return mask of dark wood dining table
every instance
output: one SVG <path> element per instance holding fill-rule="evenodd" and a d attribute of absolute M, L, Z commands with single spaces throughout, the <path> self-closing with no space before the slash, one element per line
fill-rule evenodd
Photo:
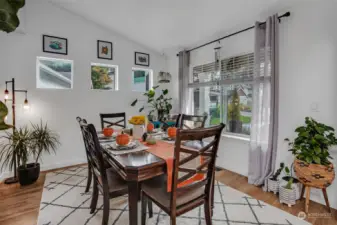
<path fill-rule="evenodd" d="M 128 183 L 129 223 L 131 225 L 141 225 L 141 211 L 140 213 L 141 205 L 141 182 L 166 173 L 166 161 L 146 151 L 133 152 L 120 155 L 115 155 L 109 154 L 109 150 L 102 148 L 109 163 L 119 174 Z"/>

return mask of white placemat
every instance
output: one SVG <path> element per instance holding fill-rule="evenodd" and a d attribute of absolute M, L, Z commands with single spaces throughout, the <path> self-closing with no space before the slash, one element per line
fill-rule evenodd
<path fill-rule="evenodd" d="M 126 150 L 113 150 L 110 148 L 114 145 L 111 142 L 109 143 L 100 143 L 103 148 L 107 150 L 107 152 L 113 155 L 119 155 L 129 153 L 143 151 L 148 149 L 150 148 L 140 143 L 137 144 L 139 145 L 135 148 Z"/>

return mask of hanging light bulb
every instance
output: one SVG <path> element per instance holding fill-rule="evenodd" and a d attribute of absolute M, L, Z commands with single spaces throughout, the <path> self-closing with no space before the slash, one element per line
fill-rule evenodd
<path fill-rule="evenodd" d="M 9 98 L 9 91 L 7 89 L 7 87 L 4 93 L 6 95 L 4 96 L 5 100 L 8 100 Z"/>
<path fill-rule="evenodd" d="M 23 108 L 26 110 L 28 110 L 30 107 L 27 99 L 25 99 Z"/>

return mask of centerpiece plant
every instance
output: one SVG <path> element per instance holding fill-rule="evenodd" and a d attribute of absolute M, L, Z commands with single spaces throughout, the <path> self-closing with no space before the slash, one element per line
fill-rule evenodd
<path fill-rule="evenodd" d="M 14 129 L 12 133 L 6 131 L 2 138 L 0 145 L 0 160 L 2 164 L 1 170 L 2 168 L 7 167 L 11 170 L 15 169 L 14 166 L 14 161 L 17 160 L 18 164 L 18 173 L 19 181 L 21 185 L 26 185 L 34 183 L 38 179 L 40 172 L 40 164 L 38 163 L 43 153 L 47 153 L 49 154 L 56 151 L 57 148 L 60 143 L 58 134 L 49 129 L 48 125 L 41 121 L 40 124 L 31 124 L 31 129 L 26 126 Z M 34 158 L 34 163 L 27 163 L 30 157 Z"/>
<path fill-rule="evenodd" d="M 151 122 L 153 119 L 153 113 L 157 113 L 158 120 L 161 121 L 165 120 L 165 116 L 170 114 L 170 112 L 172 108 L 172 103 L 171 105 L 172 98 L 168 97 L 168 93 L 169 93 L 168 89 L 163 89 L 158 97 L 156 95 L 156 91 L 159 87 L 159 85 L 155 86 L 151 89 L 143 94 L 143 95 L 147 97 L 146 101 L 145 99 L 145 104 L 143 104 L 139 110 L 139 112 L 142 112 L 145 108 L 149 108 L 150 110 L 148 114 L 148 117 Z M 134 107 L 140 101 L 137 99 L 130 104 Z"/>

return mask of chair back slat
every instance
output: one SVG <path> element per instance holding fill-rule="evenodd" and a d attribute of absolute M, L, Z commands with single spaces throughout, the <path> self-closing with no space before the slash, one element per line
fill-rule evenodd
<path fill-rule="evenodd" d="M 176 199 L 178 194 L 179 197 L 185 193 L 187 196 L 189 193 L 185 191 L 191 188 L 200 188 L 204 187 L 204 191 L 203 195 L 210 196 L 212 180 L 214 179 L 215 163 L 222 131 L 225 126 L 223 123 L 215 127 L 183 130 L 185 129 L 178 129 L 175 145 L 174 162 L 172 183 L 171 192 L 171 205 L 172 211 L 176 206 Z M 200 195 L 196 198 L 202 197 Z"/>
<path fill-rule="evenodd" d="M 181 117 L 180 121 L 179 128 L 184 129 L 189 129 L 204 128 L 206 120 L 207 120 L 207 116 L 190 115 L 182 114 Z"/>
<path fill-rule="evenodd" d="M 121 113 L 111 113 L 105 114 L 101 113 L 100 115 L 102 131 L 104 128 L 111 127 L 117 127 L 126 128 L 126 116 L 125 112 Z"/>

